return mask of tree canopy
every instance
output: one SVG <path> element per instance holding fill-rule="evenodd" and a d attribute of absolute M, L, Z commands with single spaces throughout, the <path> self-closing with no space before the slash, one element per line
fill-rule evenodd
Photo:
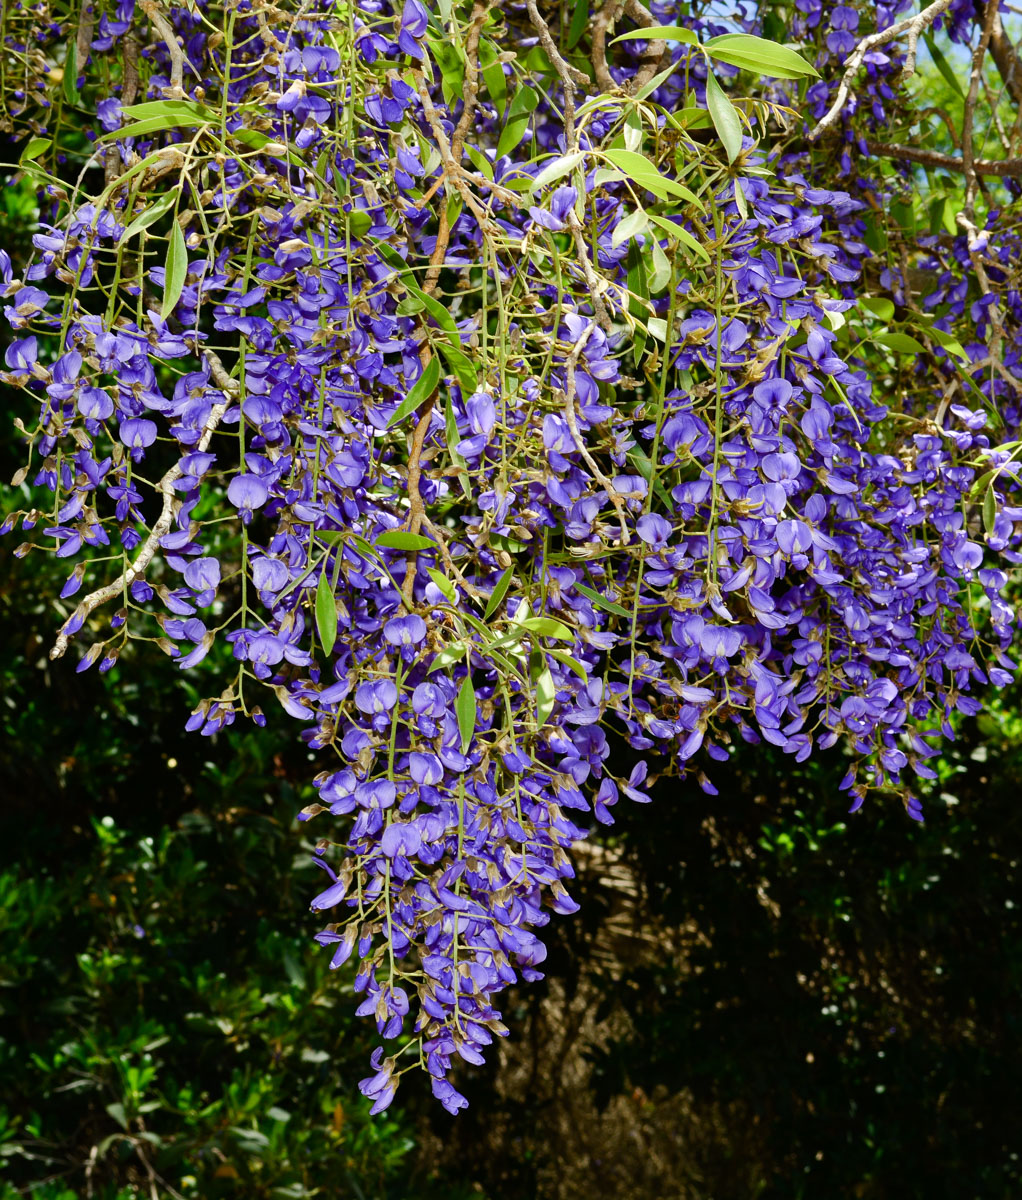
<path fill-rule="evenodd" d="M 8 135 L 39 202 L 30 255 L 0 255 L 10 341 L 3 381 L 22 389 L 23 507 L 3 523 L 29 532 L 16 554 L 51 554 L 68 568 L 52 657 L 81 645 L 80 669 L 109 670 L 136 640 L 155 641 L 204 691 L 187 724 L 207 737 L 247 722 L 296 720 L 315 773 L 316 860 L 328 879 L 312 903 L 335 968 L 356 955 L 358 1008 L 383 1038 L 362 1091 L 386 1109 L 404 1072 L 422 1066 L 445 1109 L 465 1106 L 448 1073 L 508 1032 L 495 1003 L 508 984 L 539 977 L 549 912 L 573 913 L 571 849 L 620 802 L 647 803 L 659 778 L 690 774 L 710 796 L 726 783 L 736 744 L 765 742 L 797 762 L 839 745 L 850 809 L 893 800 L 920 821 L 942 743 L 1014 674 L 1012 582 L 1022 522 L 1017 495 L 1020 390 L 1018 181 L 1022 173 L 1022 72 L 997 2 L 824 7 L 819 0 L 735 5 L 474 3 L 216 3 L 63 6 L 4 6 L 0 86 Z M 921 57 L 947 90 L 937 105 L 916 82 Z"/>

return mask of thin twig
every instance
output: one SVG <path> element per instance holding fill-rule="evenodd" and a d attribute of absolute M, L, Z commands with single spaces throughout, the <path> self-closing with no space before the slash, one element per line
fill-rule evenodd
<path fill-rule="evenodd" d="M 183 81 L 184 53 L 178 42 L 175 32 L 161 12 L 155 0 L 141 0 L 140 6 L 159 34 L 166 46 L 171 60 L 170 87 L 163 90 L 167 98 L 184 99 Z"/>
<path fill-rule="evenodd" d="M 83 623 L 94 610 L 120 595 L 137 578 L 143 574 L 156 554 L 161 539 L 169 532 L 175 512 L 180 503 L 173 486 L 184 473 L 179 463 L 175 463 L 165 474 L 156 486 L 156 492 L 163 496 L 162 510 L 131 565 L 125 568 L 117 578 L 86 596 L 77 606 L 74 614 Z M 216 429 L 233 399 L 239 395 L 239 385 L 227 372 L 218 356 L 204 348 L 201 352 L 209 364 L 211 376 L 219 388 L 228 396 L 228 401 L 213 406 L 195 450 L 202 452 L 206 450 Z M 63 656 L 69 645 L 70 637 L 61 631 L 49 655 L 50 659 L 55 660 Z"/>
<path fill-rule="evenodd" d="M 630 541 L 623 497 L 616 490 L 611 482 L 604 474 L 583 441 L 575 412 L 576 388 L 575 375 L 579 359 L 595 327 L 590 323 L 574 345 L 566 360 L 566 385 L 564 395 L 563 412 L 576 448 L 614 507 L 619 520 L 623 547 Z"/>
<path fill-rule="evenodd" d="M 917 42 L 920 34 L 932 24 L 935 19 L 949 7 L 951 0 L 936 0 L 917 15 L 899 21 L 885 30 L 876 32 L 862 39 L 850 54 L 834 100 L 830 108 L 808 136 L 811 141 L 816 140 L 824 130 L 834 123 L 843 109 L 848 98 L 852 83 L 866 56 L 869 52 L 905 34 L 908 38 L 908 48 L 902 74 L 902 80 L 914 73 Z"/>

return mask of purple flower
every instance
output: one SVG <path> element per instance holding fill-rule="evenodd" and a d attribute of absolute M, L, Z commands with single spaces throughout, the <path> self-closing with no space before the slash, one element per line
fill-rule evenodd
<path fill-rule="evenodd" d="M 410 614 L 405 616 L 392 619 L 384 626 L 384 638 L 390 645 L 412 647 L 420 644 L 426 639 L 427 629 L 425 621 L 419 616 L 415 614 Z"/>
<path fill-rule="evenodd" d="M 401 16 L 398 46 L 402 52 L 418 59 L 423 56 L 420 44 L 425 35 L 428 25 L 428 13 L 419 0 L 406 0 Z"/>
<path fill-rule="evenodd" d="M 254 510 L 261 507 L 266 503 L 269 494 L 266 485 L 258 476 L 250 474 L 242 474 L 234 477 L 228 486 L 228 498 L 239 512 L 245 525 L 251 520 Z"/>
<path fill-rule="evenodd" d="M 641 540 L 659 550 L 665 547 L 672 533 L 671 523 L 658 514 L 648 513 L 640 517 L 636 526 L 638 534 Z"/>

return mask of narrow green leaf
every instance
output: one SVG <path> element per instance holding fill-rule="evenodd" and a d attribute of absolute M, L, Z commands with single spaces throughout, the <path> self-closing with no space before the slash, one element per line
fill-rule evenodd
<path fill-rule="evenodd" d="M 149 118 L 103 134 L 96 140 L 101 141 L 120 140 L 135 137 L 141 137 L 173 128 L 190 127 L 214 124 L 213 116 L 201 118 L 191 114 L 178 115 L 168 114 L 163 116 Z"/>
<path fill-rule="evenodd" d="M 646 212 L 638 207 L 615 226 L 612 235 L 612 249 L 648 230 L 649 224 Z"/>
<path fill-rule="evenodd" d="M 387 429 L 392 428 L 399 424 L 414 411 L 429 397 L 436 391 L 440 377 L 440 364 L 438 358 L 433 357 L 428 364 L 419 378 L 413 385 L 393 416 L 388 423 Z"/>
<path fill-rule="evenodd" d="M 502 602 L 509 588 L 514 576 L 513 567 L 508 567 L 500 577 L 489 598 L 483 616 L 484 621 L 489 619 L 497 610 Z"/>
<path fill-rule="evenodd" d="M 19 158 L 19 163 L 26 163 L 35 160 L 42 154 L 53 144 L 52 139 L 39 137 L 33 137 L 27 143 Z"/>
<path fill-rule="evenodd" d="M 586 154 L 580 150 L 573 153 L 557 157 L 547 165 L 533 181 L 531 187 L 532 192 L 536 192 L 567 175 L 584 160 Z"/>
<path fill-rule="evenodd" d="M 695 255 L 707 262 L 712 261 L 709 253 L 693 236 L 689 231 L 675 222 L 671 221 L 657 213 L 648 212 L 649 219 L 671 237 L 675 239 Z"/>
<path fill-rule="evenodd" d="M 741 122 L 736 110 L 712 73 L 708 73 L 706 81 L 706 95 L 707 107 L 715 129 L 726 151 L 729 163 L 733 163 L 741 152 L 743 139 Z"/>
<path fill-rule="evenodd" d="M 477 713 L 477 704 L 476 695 L 471 676 L 470 670 L 462 683 L 457 696 L 455 708 L 458 725 L 462 741 L 462 753 L 466 752 L 471 742 L 475 729 Z"/>
<path fill-rule="evenodd" d="M 786 46 L 747 34 L 724 34 L 710 39 L 703 44 L 704 51 L 712 58 L 740 68 L 746 69 L 766 77 L 789 79 L 804 77 L 820 77 L 816 69 L 799 54 Z"/>
<path fill-rule="evenodd" d="M 77 106 L 81 103 L 81 96 L 78 90 L 77 83 L 78 71 L 76 38 L 72 38 L 68 44 L 63 70 L 62 88 L 65 99 L 69 104 Z"/>
<path fill-rule="evenodd" d="M 134 121 L 138 121 L 156 118 L 182 119 L 187 118 L 195 119 L 195 123 L 214 122 L 218 120 L 217 114 L 210 108 L 189 100 L 158 100 L 127 106 L 121 110 L 124 116 Z"/>
<path fill-rule="evenodd" d="M 463 661 L 469 645 L 462 641 L 458 641 L 445 648 L 437 654 L 430 665 L 427 675 L 439 669 L 444 669 L 459 661 Z"/>
<path fill-rule="evenodd" d="M 429 538 L 422 535 L 402 530 L 392 530 L 379 534 L 376 539 L 376 546 L 412 552 L 436 548 L 436 543 Z"/>
<path fill-rule="evenodd" d="M 632 30 L 620 35 L 612 40 L 611 45 L 628 40 L 673 41 L 694 46 L 700 45 L 696 36 L 690 29 L 678 26 L 662 26 L 657 25 Z"/>
<path fill-rule="evenodd" d="M 187 274 L 188 265 L 187 248 L 183 231 L 179 222 L 175 220 L 171 227 L 165 271 L 164 295 L 161 312 L 162 317 L 166 319 L 172 312 L 177 304 L 183 290 Z"/>
<path fill-rule="evenodd" d="M 422 290 L 408 278 L 403 276 L 401 282 L 408 292 L 417 299 L 442 329 L 458 338 L 458 331 L 457 324 L 447 308 L 432 296 Z"/>
<path fill-rule="evenodd" d="M 503 66 L 497 59 L 500 51 L 490 40 L 484 39 L 480 41 L 479 52 L 482 75 L 491 99 L 497 109 L 499 117 L 503 118 L 507 105 L 507 82 Z"/>
<path fill-rule="evenodd" d="M 576 583 L 574 588 L 599 607 L 616 615 L 630 618 L 632 614 L 628 609 L 606 598 L 600 593 L 594 589 L 581 583 Z"/>
<path fill-rule="evenodd" d="M 924 36 L 924 40 L 933 62 L 944 79 L 960 99 L 965 100 L 965 93 L 954 69 L 940 49 L 932 35 L 927 32 Z"/>
<path fill-rule="evenodd" d="M 680 198 L 697 206 L 701 211 L 705 211 L 702 203 L 696 195 L 684 185 L 663 176 L 645 156 L 625 149 L 611 149 L 606 152 L 606 158 L 635 182 L 661 199 Z"/>
<path fill-rule="evenodd" d="M 563 650 L 551 649 L 547 652 L 553 657 L 574 672 L 585 685 L 589 682 L 589 674 L 584 665 Z"/>
<path fill-rule="evenodd" d="M 516 92 L 509 106 L 505 123 L 497 143 L 496 157 L 499 158 L 509 154 L 521 143 L 532 114 L 538 105 L 538 94 L 529 86 L 520 86 Z"/>
<path fill-rule="evenodd" d="M 122 244 L 153 224 L 174 207 L 178 197 L 177 193 L 169 192 L 158 198 L 156 202 L 134 218 L 128 226 L 121 240 Z"/>
<path fill-rule="evenodd" d="M 885 323 L 893 318 L 896 308 L 891 300 L 881 297 L 862 297 L 858 300 L 861 306 Z"/>
<path fill-rule="evenodd" d="M 936 327 L 926 329 L 926 335 L 934 339 L 947 352 L 965 363 L 971 363 L 970 358 L 958 340 L 952 335 Z"/>
<path fill-rule="evenodd" d="M 581 39 L 589 23 L 590 11 L 589 0 L 575 0 L 567 36 L 567 46 L 569 50 L 573 49 Z"/>
<path fill-rule="evenodd" d="M 519 626 L 542 637 L 550 637 L 566 641 L 574 640 L 571 630 L 561 622 L 549 617 L 528 617 L 514 623 Z"/>
<path fill-rule="evenodd" d="M 552 713 L 556 699 L 556 687 L 549 667 L 545 663 L 535 682 L 537 709 L 537 720 L 540 727 L 544 726 Z"/>
<path fill-rule="evenodd" d="M 983 520 L 984 528 L 987 534 L 991 534 L 994 532 L 997 514 L 997 499 L 992 484 L 988 488 L 985 495 L 983 505 Z"/>
<path fill-rule="evenodd" d="M 324 559 L 324 565 L 318 581 L 315 602 L 315 616 L 317 632 L 325 654 L 330 657 L 336 640 L 338 616 L 335 596 L 330 581 Z"/>
<path fill-rule="evenodd" d="M 475 368 L 466 354 L 459 348 L 450 344 L 445 340 L 437 340 L 434 344 L 447 361 L 451 370 L 457 378 L 463 392 L 467 397 L 477 390 L 478 378 Z"/>
<path fill-rule="evenodd" d="M 434 568 L 427 568 L 427 572 L 434 583 L 444 595 L 447 600 L 454 606 L 457 602 L 457 593 L 454 584 L 441 572 Z"/>
<path fill-rule="evenodd" d="M 878 344 L 899 353 L 919 353 L 925 350 L 924 345 L 909 335 L 899 332 L 887 332 L 874 335 L 872 340 Z"/>

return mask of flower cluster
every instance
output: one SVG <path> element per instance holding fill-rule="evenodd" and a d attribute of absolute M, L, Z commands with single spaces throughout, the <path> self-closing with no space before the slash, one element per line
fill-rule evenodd
<path fill-rule="evenodd" d="M 862 136 L 852 104 L 841 137 L 817 150 L 779 124 L 803 94 L 809 119 L 824 115 L 862 31 L 858 9 L 798 0 L 795 34 L 815 49 L 814 66 L 795 55 L 745 125 L 721 88 L 764 44 L 756 15 L 739 26 L 694 17 L 676 38 L 593 43 L 595 82 L 531 8 L 368 3 L 271 22 L 260 5 L 182 7 L 147 23 L 128 0 L 103 14 L 78 59 L 87 95 L 101 59 L 119 87 L 96 97 L 91 200 L 39 168 L 45 215 L 26 271 L 0 252 L 5 316 L 13 332 L 3 379 L 24 390 L 30 484 L 49 499 L 6 520 L 35 534 L 23 545 L 69 561 L 57 655 L 82 633 L 93 639 L 80 664 L 108 670 L 131 639 L 150 638 L 187 670 L 200 664 L 219 681 L 187 726 L 210 737 L 242 718 L 265 723 L 258 690 L 266 687 L 323 763 L 303 818 L 338 817 L 316 851 L 328 883 L 312 902 L 335 968 L 356 956 L 355 993 L 384 1041 L 361 1088 L 379 1112 L 392 1101 L 402 1071 L 422 1066 L 449 1112 L 465 1106 L 449 1075 L 508 1032 L 495 1001 L 511 983 L 538 978 L 549 912 L 572 913 L 570 848 L 623 799 L 645 804 L 657 777 L 692 771 L 711 795 L 734 741 L 769 742 L 799 760 L 841 742 L 853 810 L 871 793 L 896 795 L 917 820 L 941 736 L 978 707 L 977 688 L 1010 680 L 1016 616 L 1004 593 L 1022 529 L 1012 438 L 1020 418 L 1018 239 L 992 208 L 983 233 L 921 237 L 906 250 L 934 288 L 917 306 L 902 267 L 884 265 L 878 291 L 864 281 L 883 180 L 853 174 Z M 872 122 L 896 101 L 897 54 L 868 61 Z M 117 55 L 129 27 L 145 47 L 139 63 Z M 956 4 L 945 18 L 960 37 L 972 19 Z M 654 2 L 649 22 L 672 25 L 674 7 Z M 919 313 L 911 335 L 897 324 L 896 306 Z M 984 265 L 982 294 L 968 280 L 977 260 Z"/>

